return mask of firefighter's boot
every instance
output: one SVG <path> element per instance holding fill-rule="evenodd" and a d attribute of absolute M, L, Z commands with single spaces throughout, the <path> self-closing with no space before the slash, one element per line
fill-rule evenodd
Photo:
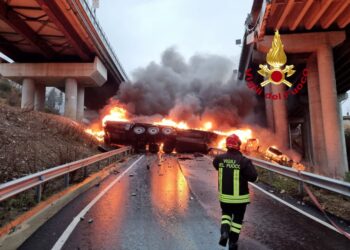
<path fill-rule="evenodd" d="M 238 249 L 238 245 L 237 243 L 239 235 L 240 234 L 233 233 L 235 232 L 230 232 L 229 237 L 229 250 L 236 250 Z"/>
<path fill-rule="evenodd" d="M 229 242 L 229 250 L 238 250 L 238 246 L 237 242 Z"/>
<path fill-rule="evenodd" d="M 229 239 L 230 225 L 226 224 L 222 224 L 221 227 L 221 236 L 219 242 L 220 245 L 226 247 L 228 239 Z"/>

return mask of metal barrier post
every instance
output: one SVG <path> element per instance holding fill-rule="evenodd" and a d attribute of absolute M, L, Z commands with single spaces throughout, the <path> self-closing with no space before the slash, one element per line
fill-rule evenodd
<path fill-rule="evenodd" d="M 298 183 L 298 194 L 300 195 L 304 195 L 304 192 L 303 183 L 304 182 L 300 181 Z"/>
<path fill-rule="evenodd" d="M 272 172 L 270 171 L 268 171 L 268 178 L 270 183 L 272 184 L 274 179 L 274 176 Z"/>
<path fill-rule="evenodd" d="M 83 167 L 83 177 L 86 178 L 88 176 L 87 167 L 85 167 L 87 166 Z"/>
<path fill-rule="evenodd" d="M 66 188 L 69 186 L 70 178 L 69 173 L 68 173 L 64 175 L 64 184 Z"/>
<path fill-rule="evenodd" d="M 36 201 L 38 204 L 41 200 L 42 198 L 42 184 L 38 184 L 40 185 L 36 186 Z"/>

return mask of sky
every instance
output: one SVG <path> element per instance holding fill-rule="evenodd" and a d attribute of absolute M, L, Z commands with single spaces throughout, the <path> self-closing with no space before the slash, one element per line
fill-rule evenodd
<path fill-rule="evenodd" d="M 242 39 L 244 32 L 244 22 L 251 9 L 253 0 L 183 0 L 99 0 L 99 7 L 96 12 L 99 21 L 129 78 L 133 79 L 132 74 L 137 68 L 147 66 L 151 61 L 159 62 L 162 53 L 169 47 L 174 47 L 187 59 L 198 53 L 219 55 L 228 57 L 238 64 L 239 57 L 241 52 L 241 46 L 235 44 L 235 39 Z M 343 114 L 350 113 L 350 97 L 342 105 Z"/>
<path fill-rule="evenodd" d="M 251 9 L 253 0 L 236 1 L 232 0 L 130 0 L 100 0 L 99 7 L 96 12 L 99 21 L 128 76 L 132 79 L 132 72 L 139 67 L 144 67 L 152 61 L 158 62 L 163 51 L 170 47 L 174 47 L 187 59 L 196 53 L 207 54 L 212 54 L 225 56 L 237 61 L 241 51 L 241 46 L 235 44 L 235 39 L 242 39 L 244 32 L 244 22 Z"/>

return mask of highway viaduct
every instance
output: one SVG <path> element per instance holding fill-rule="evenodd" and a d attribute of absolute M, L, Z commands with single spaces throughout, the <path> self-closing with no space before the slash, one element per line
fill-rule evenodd
<path fill-rule="evenodd" d="M 10 226 L 10 232 L 0 239 L 0 249 L 207 249 L 218 249 L 219 225 L 221 213 L 217 197 L 217 174 L 212 165 L 213 158 L 190 155 L 148 155 L 131 155 L 114 163 L 101 173 L 94 175 L 82 185 L 68 190 L 64 195 L 60 193 L 42 205 L 26 219 Z M 288 100 L 272 100 L 259 96 L 266 118 L 266 125 L 277 134 L 281 145 L 295 148 L 295 129 L 301 127 L 303 143 L 302 152 L 307 160 L 314 162 L 316 172 L 340 178 L 347 169 L 339 110 L 339 100 L 348 88 L 346 71 L 350 52 L 347 37 L 347 23 L 343 16 L 350 17 L 349 6 L 340 6 L 340 1 L 333 1 L 324 9 L 312 5 L 321 1 L 297 1 L 288 0 L 283 1 L 254 1 L 250 21 L 248 22 L 240 65 L 240 78 L 244 80 L 246 70 L 251 67 L 255 73 L 259 64 L 265 63 L 266 53 L 271 45 L 274 31 L 277 27 L 281 32 L 289 64 L 295 64 L 297 72 L 291 82 L 298 82 L 302 76 L 303 68 L 309 69 L 307 87 Z M 0 74 L 23 83 L 22 107 L 39 110 L 43 107 L 43 95 L 46 85 L 65 89 L 68 107 L 65 114 L 74 119 L 80 119 L 82 105 L 98 107 L 110 94 L 126 76 L 85 1 L 20 1 L 14 0 L 0 4 L 0 50 L 13 59 L 15 64 L 0 64 Z M 241 249 L 348 249 L 349 241 L 320 218 L 306 219 L 303 205 L 292 200 L 288 207 L 283 205 L 289 203 L 268 192 L 258 185 L 250 184 L 252 206 L 248 207 L 239 244 Z M 266 92 L 280 93 L 280 87 L 272 86 L 271 90 L 264 88 Z M 63 185 L 69 186 L 69 176 L 66 172 Z M 254 79 L 258 84 L 261 79 L 254 73 Z M 333 13 L 334 21 L 325 13 Z M 39 182 L 47 180 L 40 175 Z M 2 192 L 8 184 L 2 185 Z M 314 25 L 322 27 L 314 30 Z"/>
<path fill-rule="evenodd" d="M 14 61 L 14 63 L 0 63 L 0 73 L 3 77 L 8 78 L 22 84 L 22 108 L 33 109 L 40 111 L 44 109 L 45 97 L 45 88 L 50 85 L 65 91 L 65 116 L 80 121 L 83 117 L 84 105 L 94 110 L 103 107 L 107 99 L 116 93 L 120 83 L 128 78 L 124 71 L 87 1 L 83 0 L 54 1 L 46 0 L 14 0 L 12 1 L 0 1 L 0 51 Z"/>
<path fill-rule="evenodd" d="M 300 81 L 304 67 L 308 70 L 307 85 L 296 95 L 289 96 L 287 100 L 273 100 L 258 96 L 264 107 L 267 127 L 277 135 L 280 146 L 293 148 L 301 153 L 306 161 L 311 162 L 316 173 L 339 178 L 343 177 L 348 168 L 339 103 L 345 98 L 350 78 L 349 69 L 350 59 L 349 38 L 350 6 L 348 2 L 332 0 L 316 1 L 311 0 L 299 1 L 288 0 L 282 1 L 255 0 L 247 24 L 239 69 L 239 77 L 244 80 L 246 70 L 252 67 L 256 84 L 262 79 L 257 72 L 259 64 L 266 64 L 266 54 L 270 48 L 274 31 L 279 29 L 289 63 L 295 65 L 297 72 L 290 80 L 295 83 Z M 120 83 L 127 79 L 126 75 L 92 11 L 85 0 L 74 1 L 15 0 L 0 2 L 0 51 L 14 60 L 13 64 L 5 63 L 0 64 L 0 74 L 23 84 L 22 107 L 30 109 L 43 110 L 45 86 L 54 86 L 66 91 L 66 106 L 65 115 L 76 120 L 82 120 L 84 105 L 90 108 L 98 109 L 116 92 Z M 286 86 L 269 86 L 264 89 L 265 93 L 284 93 Z M 302 131 L 299 136 L 295 137 L 296 131 Z"/>
<path fill-rule="evenodd" d="M 350 60 L 350 41 L 349 37 L 350 7 L 349 1 L 335 1 L 331 0 L 317 1 L 310 0 L 298 1 L 291 0 L 279 1 L 263 1 L 255 0 L 250 14 L 246 22 L 246 29 L 239 69 L 239 79 L 246 79 L 246 69 L 252 69 L 254 81 L 258 84 L 264 80 L 257 72 L 260 64 L 266 64 L 266 55 L 271 46 L 275 30 L 279 30 L 284 48 L 288 58 L 287 65 L 293 64 L 297 72 L 290 78 L 294 84 L 290 89 L 283 84 L 265 86 L 263 95 L 257 96 L 261 102 L 266 119 L 266 126 L 276 134 L 279 141 L 279 146 L 286 148 L 291 147 L 303 154 L 304 159 L 312 164 L 315 172 L 328 176 L 342 178 L 348 169 L 340 103 L 346 96 L 346 92 L 350 87 L 350 74 L 349 70 Z M 296 90 L 297 86 L 301 81 L 304 69 L 308 70 L 307 83 L 297 94 L 290 94 L 287 99 L 272 100 L 266 94 L 270 93 L 274 94 L 283 93 L 287 90 Z M 299 132 L 299 136 L 292 137 Z"/>

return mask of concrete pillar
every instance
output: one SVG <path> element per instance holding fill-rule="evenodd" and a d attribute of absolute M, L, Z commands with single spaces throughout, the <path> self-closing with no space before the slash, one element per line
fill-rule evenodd
<path fill-rule="evenodd" d="M 288 118 L 286 100 L 282 98 L 283 99 L 277 99 L 272 101 L 274 118 L 274 123 L 275 133 L 277 137 L 278 141 L 278 146 L 286 148 L 290 147 L 289 146 L 289 129 Z M 271 84 L 271 87 L 273 95 L 279 95 L 279 92 L 280 93 L 282 97 L 285 90 L 285 85 L 283 84 L 277 85 Z"/>
<path fill-rule="evenodd" d="M 343 133 L 340 123 L 338 111 L 338 106 L 335 77 L 333 61 L 333 56 L 332 47 L 328 45 L 320 45 L 317 50 L 317 58 L 320 87 L 320 95 L 322 104 L 323 124 L 325 135 L 325 141 L 327 153 L 328 167 L 327 175 L 334 177 L 343 177 L 348 168 L 344 146 L 342 148 Z"/>
<path fill-rule="evenodd" d="M 33 110 L 34 106 L 34 98 L 35 88 L 35 84 L 34 80 L 29 78 L 25 78 L 23 81 L 22 87 L 22 91 L 21 108 L 32 110 Z"/>
<path fill-rule="evenodd" d="M 36 87 L 35 91 L 35 95 L 34 108 L 36 111 L 44 111 L 45 107 L 45 99 L 46 89 L 45 85 L 39 84 L 38 84 L 34 87 Z"/>
<path fill-rule="evenodd" d="M 274 120 L 273 105 L 273 101 L 274 100 L 265 98 L 265 106 L 266 118 L 267 126 L 270 130 L 274 132 L 275 131 L 274 124 Z M 265 96 L 267 93 L 271 93 L 271 84 L 268 84 L 268 85 L 264 87 L 265 92 Z"/>
<path fill-rule="evenodd" d="M 308 62 L 307 67 L 309 72 L 307 81 L 308 91 L 309 110 L 310 116 L 311 137 L 312 147 L 312 159 L 314 167 L 315 173 L 327 175 L 327 152 L 325 142 L 325 138 L 323 124 L 323 118 L 321 101 L 320 92 L 320 88 L 318 71 L 317 66 L 317 57 L 312 57 Z"/>
<path fill-rule="evenodd" d="M 70 118 L 76 120 L 77 116 L 77 80 L 72 78 L 68 78 L 65 82 L 65 110 L 64 114 L 65 116 Z"/>
<path fill-rule="evenodd" d="M 77 121 L 81 122 L 84 117 L 84 104 L 85 92 L 85 88 L 83 87 L 78 87 L 78 91 L 77 108 Z"/>
<path fill-rule="evenodd" d="M 347 150 L 345 136 L 345 131 L 343 118 L 342 107 L 342 102 L 348 99 L 348 95 L 347 93 L 343 93 L 345 94 L 338 95 L 338 114 L 340 126 L 341 127 L 342 137 L 341 143 L 343 148 L 344 148 L 345 155 L 345 159 L 346 163 L 348 163 Z M 347 164 L 347 169 L 345 169 L 345 172 L 349 171 L 349 167 Z"/>

